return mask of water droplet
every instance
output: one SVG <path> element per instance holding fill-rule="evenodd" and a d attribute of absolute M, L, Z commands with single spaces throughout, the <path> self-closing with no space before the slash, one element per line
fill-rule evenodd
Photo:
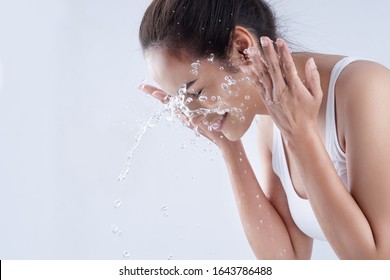
<path fill-rule="evenodd" d="M 224 90 L 228 90 L 229 86 L 227 84 L 223 83 L 224 84 L 221 84 L 222 89 Z"/>
<path fill-rule="evenodd" d="M 199 74 L 199 72 L 197 70 L 193 69 L 191 70 L 191 74 L 192 74 L 196 76 L 200 75 Z"/>
<path fill-rule="evenodd" d="M 196 70 L 198 70 L 200 66 L 200 63 L 199 62 L 195 62 L 191 64 L 191 67 Z"/>
<path fill-rule="evenodd" d="M 115 200 L 114 203 L 114 208 L 116 208 L 116 209 L 120 207 L 122 205 L 122 201 L 120 200 Z"/>
<path fill-rule="evenodd" d="M 204 102 L 208 100 L 209 99 L 205 96 L 200 96 L 199 99 L 200 102 Z"/>
<path fill-rule="evenodd" d="M 123 237 L 124 235 L 125 234 L 121 231 L 118 231 L 118 235 L 119 237 Z"/>
<path fill-rule="evenodd" d="M 263 224 L 263 220 L 260 220 L 260 223 Z"/>
<path fill-rule="evenodd" d="M 246 118 L 244 116 L 240 118 L 240 122 L 242 123 L 246 121 Z"/>
<path fill-rule="evenodd" d="M 181 149 L 185 149 L 187 146 L 186 142 L 185 144 L 184 142 L 181 146 Z"/>
<path fill-rule="evenodd" d="M 241 163 L 243 160 L 242 158 L 239 159 Z"/>
<path fill-rule="evenodd" d="M 112 225 L 112 227 L 111 228 L 113 233 L 117 233 L 119 229 L 120 228 L 116 225 Z"/>
<path fill-rule="evenodd" d="M 164 217 L 168 217 L 169 216 L 168 211 L 168 206 L 165 205 L 161 207 L 161 211 L 162 211 Z"/>
<path fill-rule="evenodd" d="M 256 195 L 256 199 L 258 200 L 260 196 L 261 195 Z"/>
<path fill-rule="evenodd" d="M 169 255 L 168 258 L 168 260 L 173 260 L 174 259 L 173 255 Z"/>
<path fill-rule="evenodd" d="M 234 85 L 238 82 L 235 80 L 234 80 L 232 76 L 226 76 L 225 79 L 226 82 L 227 80 L 228 84 L 229 85 Z"/>
<path fill-rule="evenodd" d="M 258 208 L 262 208 L 262 205 L 261 204 L 257 205 L 260 207 Z"/>
<path fill-rule="evenodd" d="M 245 98 L 245 100 L 249 100 L 248 101 L 252 98 L 248 95 L 246 95 Z"/>
<path fill-rule="evenodd" d="M 212 96 L 211 99 L 211 101 L 214 101 L 212 102 L 216 101 L 216 97 L 214 96 Z"/>
<path fill-rule="evenodd" d="M 186 105 L 191 104 L 189 103 L 193 102 L 193 98 L 189 97 L 188 99 L 187 97 L 186 104 Z"/>
<path fill-rule="evenodd" d="M 125 258 L 129 258 L 130 256 L 130 252 L 128 251 L 124 251 L 123 254 L 124 259 Z"/>
<path fill-rule="evenodd" d="M 187 86 L 188 85 L 184 84 L 182 85 L 181 85 L 178 91 L 179 96 L 180 95 L 183 95 L 187 93 Z"/>
<path fill-rule="evenodd" d="M 210 63 L 214 63 L 213 62 L 215 58 L 215 56 L 212 52 L 207 60 L 209 64 Z"/>

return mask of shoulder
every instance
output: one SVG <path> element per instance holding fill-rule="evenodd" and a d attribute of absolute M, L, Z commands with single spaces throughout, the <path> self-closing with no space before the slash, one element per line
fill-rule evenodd
<path fill-rule="evenodd" d="M 390 72 L 388 68 L 378 63 L 370 61 L 360 60 L 352 63 L 344 69 L 337 81 L 336 86 L 338 114 L 341 118 L 342 130 L 346 138 L 348 138 L 348 133 L 351 129 L 360 131 L 360 133 L 365 133 L 363 124 L 369 122 L 381 122 L 385 118 L 390 119 L 389 111 L 390 103 Z"/>
<path fill-rule="evenodd" d="M 390 70 L 384 66 L 376 62 L 364 60 L 359 60 L 352 63 L 344 69 L 339 78 L 336 85 L 336 90 L 341 93 L 343 100 L 349 101 L 348 104 L 352 104 L 359 101 L 359 99 L 364 99 L 375 96 L 376 97 L 380 95 L 390 95 Z"/>

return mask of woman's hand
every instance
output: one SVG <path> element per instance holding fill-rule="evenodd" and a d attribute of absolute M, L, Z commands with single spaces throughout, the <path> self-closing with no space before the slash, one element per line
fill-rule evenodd
<path fill-rule="evenodd" d="M 177 112 L 179 117 L 180 121 L 188 127 L 196 131 L 204 136 L 217 145 L 221 149 L 228 147 L 231 142 L 220 132 L 213 130 L 210 131 L 206 124 L 202 123 L 202 115 L 196 115 L 190 118 L 186 116 L 180 112 Z M 169 98 L 167 94 L 162 90 L 151 85 L 145 84 L 139 86 L 140 90 L 152 96 L 164 104 L 169 104 Z"/>
<path fill-rule="evenodd" d="M 263 51 L 261 55 L 260 50 L 252 48 L 248 50 L 248 54 L 251 60 L 250 64 L 241 67 L 242 71 L 247 74 L 258 89 L 267 108 L 272 118 L 281 131 L 285 139 L 290 142 L 297 139 L 309 130 L 317 131 L 317 119 L 323 95 L 320 83 L 320 76 L 313 58 L 311 58 L 306 62 L 305 70 L 307 85 L 305 86 L 299 77 L 291 54 L 284 40 L 278 38 L 277 42 L 278 54 L 276 51 L 272 40 L 267 37 L 261 37 L 261 43 Z"/>

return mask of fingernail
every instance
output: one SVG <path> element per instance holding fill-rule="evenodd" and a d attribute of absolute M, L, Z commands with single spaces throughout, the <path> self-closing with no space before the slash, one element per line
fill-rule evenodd
<path fill-rule="evenodd" d="M 264 47 L 268 46 L 269 42 L 268 38 L 264 37 L 262 37 L 260 38 L 260 42 L 262 46 L 263 47 Z"/>
<path fill-rule="evenodd" d="M 159 91 L 156 91 L 152 93 L 153 96 L 161 100 L 167 97 L 166 96 L 164 93 L 163 93 Z"/>
<path fill-rule="evenodd" d="M 284 42 L 283 41 L 282 39 L 278 38 L 276 41 L 278 47 L 281 48 L 282 47 Z"/>
<path fill-rule="evenodd" d="M 316 70 L 317 68 L 317 66 L 313 58 L 310 58 L 309 61 L 309 65 L 312 70 Z"/>

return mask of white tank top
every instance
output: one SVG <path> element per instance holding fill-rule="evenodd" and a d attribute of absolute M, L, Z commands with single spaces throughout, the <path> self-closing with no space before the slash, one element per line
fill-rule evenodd
<path fill-rule="evenodd" d="M 307 199 L 303 199 L 299 197 L 294 188 L 289 172 L 280 131 L 276 125 L 274 125 L 272 157 L 272 164 L 274 172 L 279 176 L 287 197 L 289 208 L 293 219 L 296 224 L 305 234 L 314 239 L 322 240 L 326 240 L 309 202 Z M 326 150 L 328 152 L 338 174 L 347 189 L 350 191 L 347 174 L 346 155 L 339 144 L 336 127 L 335 104 L 335 94 L 334 94 L 336 82 L 343 69 L 352 62 L 360 59 L 347 57 L 339 61 L 334 67 L 331 74 L 328 94 L 326 114 L 325 141 Z"/>

